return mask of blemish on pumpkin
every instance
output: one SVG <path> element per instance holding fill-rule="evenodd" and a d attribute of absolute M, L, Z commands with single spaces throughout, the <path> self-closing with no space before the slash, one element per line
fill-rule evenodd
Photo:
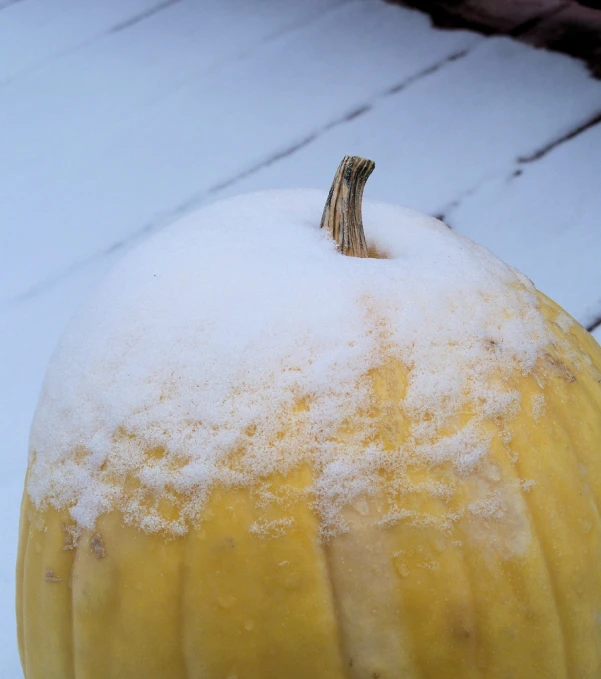
<path fill-rule="evenodd" d="M 90 542 L 90 546 L 96 558 L 101 559 L 106 556 L 106 552 L 103 540 L 101 535 L 97 532 L 92 538 Z"/>
<path fill-rule="evenodd" d="M 459 622 L 453 625 L 452 629 L 453 637 L 457 639 L 466 641 L 472 638 L 472 630 L 464 623 Z"/>
<path fill-rule="evenodd" d="M 64 536 L 63 541 L 63 546 L 62 550 L 67 551 L 75 549 L 77 545 L 78 530 L 75 524 L 66 522 L 61 522 L 61 530 Z"/>
<path fill-rule="evenodd" d="M 496 341 L 493 339 L 489 338 L 484 340 L 484 348 L 487 350 L 495 350 L 499 348 L 500 348 L 500 344 Z"/>
<path fill-rule="evenodd" d="M 58 577 L 53 570 L 47 570 L 44 575 L 44 579 L 46 582 L 53 583 L 57 583 L 62 582 L 62 578 Z"/>
<path fill-rule="evenodd" d="M 235 547 L 235 542 L 233 537 L 229 536 L 228 536 L 223 539 L 222 543 L 222 547 L 234 549 Z"/>
<path fill-rule="evenodd" d="M 544 356 L 546 363 L 552 368 L 553 372 L 566 381 L 572 383 L 576 381 L 576 377 L 566 365 L 558 358 L 554 356 L 547 352 Z"/>
<path fill-rule="evenodd" d="M 472 625 L 469 620 L 469 611 L 460 609 L 460 610 L 455 611 L 450 620 L 452 636 L 456 639 L 466 641 L 472 638 L 473 632 Z"/>
<path fill-rule="evenodd" d="M 236 597 L 232 595 L 227 595 L 219 598 L 219 604 L 221 608 L 227 609 L 231 608 L 237 601 Z"/>

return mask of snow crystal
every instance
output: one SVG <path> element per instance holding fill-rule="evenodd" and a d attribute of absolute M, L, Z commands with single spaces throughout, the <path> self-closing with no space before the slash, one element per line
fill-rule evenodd
<path fill-rule="evenodd" d="M 545 400 L 543 392 L 533 394 L 531 398 L 531 403 L 532 413 L 535 420 L 538 421 L 540 418 L 545 405 Z"/>
<path fill-rule="evenodd" d="M 354 498 L 373 496 L 386 471 L 401 486 L 406 465 L 451 465 L 459 475 L 470 471 L 487 455 L 491 434 L 484 421 L 514 414 L 522 403 L 509 378 L 517 371 L 528 373 L 550 340 L 532 282 L 488 252 L 432 218 L 391 205 L 365 202 L 363 213 L 368 245 L 379 257 L 361 259 L 342 256 L 319 226 L 326 194 L 318 191 L 273 191 L 240 196 L 204 208 L 148 240 L 119 263 L 67 329 L 49 367 L 31 432 L 28 490 L 35 504 L 68 507 L 78 527 L 92 527 L 100 514 L 118 506 L 129 521 L 145 530 L 183 533 L 200 515 L 211 490 L 216 486 L 260 488 L 262 498 L 276 494 L 283 503 L 305 492 L 321 515 L 324 533 L 342 529 L 340 510 Z M 390 451 L 375 437 L 372 370 L 391 364 L 404 366 L 407 381 L 395 402 L 406 422 L 398 447 Z M 269 479 L 305 466 L 312 470 L 309 488 L 272 489 Z"/>

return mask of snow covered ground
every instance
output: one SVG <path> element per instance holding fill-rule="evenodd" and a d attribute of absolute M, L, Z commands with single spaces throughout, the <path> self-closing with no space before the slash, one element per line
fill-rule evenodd
<path fill-rule="evenodd" d="M 226 195 L 261 188 L 302 186 L 326 189 L 343 154 L 372 157 L 378 165 L 366 188 L 366 197 L 397 202 L 445 217 L 450 226 L 482 243 L 528 275 L 588 328 L 601 320 L 601 193 L 599 186 L 601 147 L 601 82 L 591 79 L 583 65 L 567 56 L 540 51 L 505 38 L 487 38 L 467 32 L 434 30 L 424 15 L 376 0 L 125 0 L 82 4 L 77 0 L 0 0 L 0 425 L 4 446 L 0 459 L 0 527 L 0 677 L 20 678 L 13 614 L 14 568 L 19 503 L 26 460 L 28 430 L 46 363 L 65 323 L 97 280 L 123 252 L 150 233 L 197 206 Z"/>

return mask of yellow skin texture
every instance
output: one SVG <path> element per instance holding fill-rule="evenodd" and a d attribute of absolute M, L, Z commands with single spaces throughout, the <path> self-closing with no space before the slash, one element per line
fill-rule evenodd
<path fill-rule="evenodd" d="M 601 351 L 598 344 L 577 323 L 564 332 L 553 322 L 560 309 L 541 295 L 541 306 L 556 335 L 568 338 L 572 353 L 550 347 L 529 376 L 514 375 L 523 401 L 517 416 L 489 424 L 494 435 L 489 456 L 476 471 L 463 476 L 449 468 L 415 468 L 408 471 L 408 491 L 398 495 L 398 506 L 413 513 L 385 528 L 378 524 L 390 506 L 381 497 L 361 498 L 343 511 L 350 530 L 328 541 L 319 541 L 319 518 L 303 495 L 285 505 L 262 506 L 252 488 L 212 491 L 200 525 L 179 539 L 147 534 L 126 524 L 118 510 L 100 517 L 94 530 L 82 532 L 76 548 L 65 549 L 68 511 L 36 509 L 24 493 L 17 570 L 17 614 L 20 652 L 26 679 L 472 679 L 599 679 L 601 675 Z M 390 406 L 402 396 L 407 375 L 401 365 L 388 365 L 371 374 L 380 414 L 377 436 L 386 447 L 402 442 L 402 415 Z M 284 479 L 273 477 L 271 488 L 311 486 L 312 470 L 304 466 Z M 468 509 L 492 491 L 503 502 L 501 517 Z M 451 497 L 434 497 L 422 484 L 452 479 L 457 489 Z M 256 521 L 277 521 L 295 519 L 265 537 L 250 530 Z M 542 384 L 545 405 L 534 406 Z"/>

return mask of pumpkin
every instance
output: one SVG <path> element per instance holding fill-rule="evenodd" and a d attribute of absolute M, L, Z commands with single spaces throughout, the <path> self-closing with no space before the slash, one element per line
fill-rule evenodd
<path fill-rule="evenodd" d="M 220 679 L 601 678 L 601 349 L 588 333 L 522 275 L 434 219 L 390 205 L 360 202 L 373 162 L 347 156 L 339 168 L 329 196 L 313 191 L 268 192 L 238 197 L 206 207 L 158 235 L 125 257 L 69 326 L 50 364 L 32 427 L 29 464 L 22 504 L 17 572 L 18 643 L 26 679 Z"/>

